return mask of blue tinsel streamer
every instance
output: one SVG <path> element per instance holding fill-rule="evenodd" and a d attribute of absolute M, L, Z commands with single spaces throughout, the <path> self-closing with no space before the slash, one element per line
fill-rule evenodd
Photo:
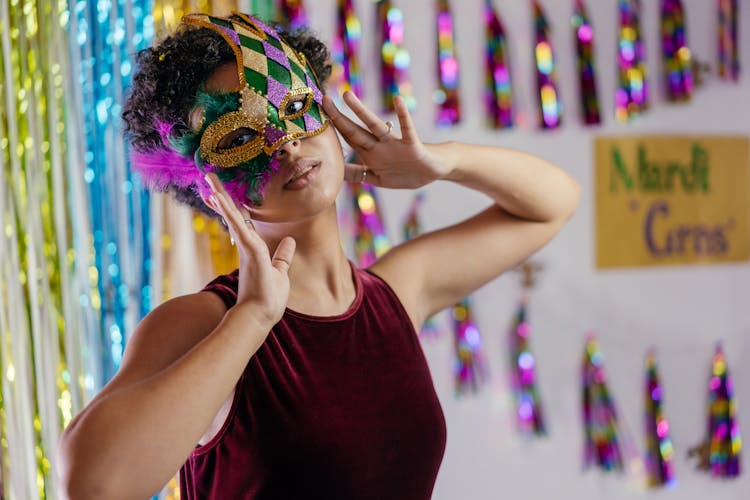
<path fill-rule="evenodd" d="M 95 389 L 99 389 L 119 368 L 127 336 L 151 307 L 151 270 L 149 209 L 149 195 L 129 170 L 127 147 L 123 138 L 120 116 L 125 88 L 129 86 L 134 69 L 134 55 L 150 44 L 153 37 L 152 2 L 135 0 L 99 0 L 95 2 L 79 1 L 71 5 L 71 58 L 74 75 L 79 81 L 85 165 L 84 177 L 88 187 L 91 235 L 76 234 L 76 238 L 90 238 L 93 249 L 98 291 L 101 298 L 99 316 L 99 345 L 89 347 L 90 356 L 98 359 L 92 364 L 96 373 L 91 373 Z"/>

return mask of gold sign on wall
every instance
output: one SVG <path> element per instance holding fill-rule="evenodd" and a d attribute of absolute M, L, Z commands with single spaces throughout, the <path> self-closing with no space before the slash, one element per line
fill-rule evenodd
<path fill-rule="evenodd" d="M 750 260 L 750 137 L 656 136 L 624 136 L 620 137 L 600 137 L 595 140 L 595 197 L 596 264 L 598 268 L 608 268 L 736 262 Z"/>

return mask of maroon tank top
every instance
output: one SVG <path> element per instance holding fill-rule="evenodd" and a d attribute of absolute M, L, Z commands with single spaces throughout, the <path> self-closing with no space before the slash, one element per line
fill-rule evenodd
<path fill-rule="evenodd" d="M 182 500 L 204 499 L 236 500 L 241 499 L 430 499 L 445 447 L 446 435 L 445 421 L 421 347 L 407 313 L 391 288 L 378 276 L 352 266 L 357 297 L 345 314 L 329 317 L 316 317 L 288 310 L 246 367 L 237 384 L 231 409 L 223 427 L 210 442 L 195 449 L 179 473 Z M 230 308 L 236 303 L 238 271 L 217 278 L 204 289 L 218 294 Z"/>

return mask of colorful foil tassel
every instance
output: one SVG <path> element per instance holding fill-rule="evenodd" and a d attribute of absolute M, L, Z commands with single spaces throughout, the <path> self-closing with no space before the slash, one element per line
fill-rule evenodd
<path fill-rule="evenodd" d="M 437 126 L 450 126 L 458 123 L 461 117 L 459 89 L 459 69 L 454 40 L 454 23 L 448 0 L 437 0 L 438 65 L 439 88 L 434 93 L 433 98 L 438 107 L 436 122 Z"/>
<path fill-rule="evenodd" d="M 652 349 L 646 356 L 645 407 L 645 428 L 646 450 L 645 463 L 649 486 L 671 486 L 675 485 L 673 458 L 674 452 L 669 430 L 669 425 L 663 410 L 663 392 L 657 369 L 655 354 Z"/>
<path fill-rule="evenodd" d="M 583 400 L 584 446 L 584 469 L 595 465 L 607 471 L 616 470 L 620 471 L 624 469 L 624 462 L 619 439 L 619 428 L 615 406 L 606 383 L 604 368 L 604 359 L 595 338 L 592 336 L 587 339 L 582 369 Z"/>
<path fill-rule="evenodd" d="M 597 89 L 594 59 L 594 36 L 593 28 L 589 20 L 586 8 L 583 0 L 576 0 L 572 20 L 577 53 L 577 60 L 579 79 L 579 87 L 581 107 L 581 117 L 584 125 L 592 125 L 601 123 L 599 101 Z"/>
<path fill-rule="evenodd" d="M 619 0 L 619 40 L 618 53 L 619 83 L 615 95 L 616 119 L 622 123 L 637 116 L 648 108 L 649 98 L 647 80 L 647 67 L 645 61 L 645 52 L 641 36 L 640 25 L 640 0 Z"/>
<path fill-rule="evenodd" d="M 332 72 L 331 81 L 339 95 L 348 90 L 354 92 L 358 97 L 362 97 L 362 82 L 359 64 L 358 51 L 359 42 L 361 37 L 361 26 L 355 11 L 352 0 L 338 0 L 336 35 L 332 45 L 332 55 L 334 63 Z"/>
<path fill-rule="evenodd" d="M 420 191 L 416 195 L 412 204 L 404 220 L 402 233 L 405 241 L 411 240 L 421 234 L 421 226 L 419 214 L 424 201 L 424 192 Z M 425 321 L 420 332 L 423 337 L 436 337 L 439 332 L 438 323 L 433 315 Z"/>
<path fill-rule="evenodd" d="M 419 214 L 424 201 L 424 192 L 420 191 L 414 198 L 411 206 L 408 211 L 403 224 L 403 236 L 405 241 L 410 240 L 421 234 L 421 226 Z"/>
<path fill-rule="evenodd" d="M 661 26 L 662 50 L 665 78 L 665 88 L 668 101 L 686 101 L 690 99 L 693 88 L 693 77 L 691 63 L 692 57 L 686 41 L 684 10 L 681 0 L 662 0 L 661 11 Z"/>
<path fill-rule="evenodd" d="M 739 54 L 738 21 L 738 0 L 718 0 L 718 69 L 719 76 L 724 79 L 727 79 L 735 82 L 738 81 L 740 72 Z"/>
<path fill-rule="evenodd" d="M 740 473 L 740 455 L 742 444 L 737 416 L 737 408 L 732 381 L 729 375 L 727 364 L 721 345 L 717 345 L 713 359 L 708 397 L 708 417 L 707 436 L 702 444 L 690 452 L 691 455 L 698 455 L 700 460 L 698 467 L 711 472 L 714 477 L 737 477 Z"/>
<path fill-rule="evenodd" d="M 506 35 L 500 18 L 492 3 L 492 0 L 485 0 L 484 11 L 485 34 L 486 40 L 485 65 L 485 105 L 488 121 L 493 128 L 500 129 L 511 128 L 514 124 L 510 71 Z"/>
<path fill-rule="evenodd" d="M 382 222 L 382 218 L 377 203 L 375 189 L 372 185 L 363 183 L 351 183 L 350 185 L 353 202 L 354 236 L 354 249 L 359 265 L 364 268 L 369 266 L 379 257 L 390 249 L 390 243 Z"/>
<path fill-rule="evenodd" d="M 303 28 L 308 26 L 308 20 L 305 11 L 303 0 L 281 0 L 281 10 L 283 18 L 288 21 L 293 30 Z"/>
<path fill-rule="evenodd" d="M 408 75 L 408 70 L 410 63 L 410 54 L 403 46 L 404 36 L 404 29 L 403 14 L 400 9 L 393 7 L 390 0 L 379 0 L 378 5 L 379 24 L 381 29 L 381 40 L 380 55 L 383 108 L 386 112 L 394 110 L 393 98 L 399 94 L 405 101 L 409 109 L 413 109 L 417 106 L 413 93 L 413 88 Z"/>
<path fill-rule="evenodd" d="M 482 343 L 480 331 L 471 318 L 471 299 L 467 297 L 453 307 L 453 318 L 455 334 L 455 350 L 456 354 L 455 367 L 455 387 L 457 396 L 478 391 L 481 385 L 488 377 L 486 365 L 481 347 Z"/>
<path fill-rule="evenodd" d="M 529 339 L 531 332 L 531 327 L 527 318 L 527 310 L 528 298 L 524 294 L 509 333 L 509 350 L 511 358 L 511 379 L 516 405 L 516 419 L 519 431 L 524 435 L 529 436 L 534 435 L 538 436 L 547 434 L 545 427 L 539 394 L 536 385 L 536 361 L 530 350 Z"/>
<path fill-rule="evenodd" d="M 560 126 L 562 109 L 556 79 L 556 66 L 553 48 L 551 44 L 548 21 L 540 5 L 536 0 L 532 1 L 534 14 L 535 36 L 535 52 L 537 92 L 539 103 L 539 124 L 542 129 L 554 129 Z"/>

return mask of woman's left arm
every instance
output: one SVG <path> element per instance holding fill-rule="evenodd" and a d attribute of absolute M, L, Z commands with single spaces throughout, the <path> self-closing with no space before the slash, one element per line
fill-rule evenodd
<path fill-rule="evenodd" d="M 385 279 L 398 294 L 417 328 L 432 314 L 454 303 L 525 259 L 545 244 L 555 235 L 574 212 L 579 200 L 579 185 L 562 169 L 538 157 L 519 151 L 497 147 L 472 145 L 454 142 L 431 145 L 421 144 L 403 100 L 396 99 L 396 109 L 401 127 L 402 139 L 389 136 L 379 140 L 387 126 L 352 95 L 346 94 L 345 101 L 370 130 L 358 126 L 342 115 L 328 101 L 327 112 L 347 142 L 355 148 L 368 169 L 367 179 L 377 185 L 394 188 L 419 187 L 435 180 L 450 181 L 485 194 L 495 201 L 493 206 L 458 224 L 428 233 L 396 247 L 372 265 L 371 270 Z M 362 166 L 348 166 L 350 179 L 361 179 Z"/>

